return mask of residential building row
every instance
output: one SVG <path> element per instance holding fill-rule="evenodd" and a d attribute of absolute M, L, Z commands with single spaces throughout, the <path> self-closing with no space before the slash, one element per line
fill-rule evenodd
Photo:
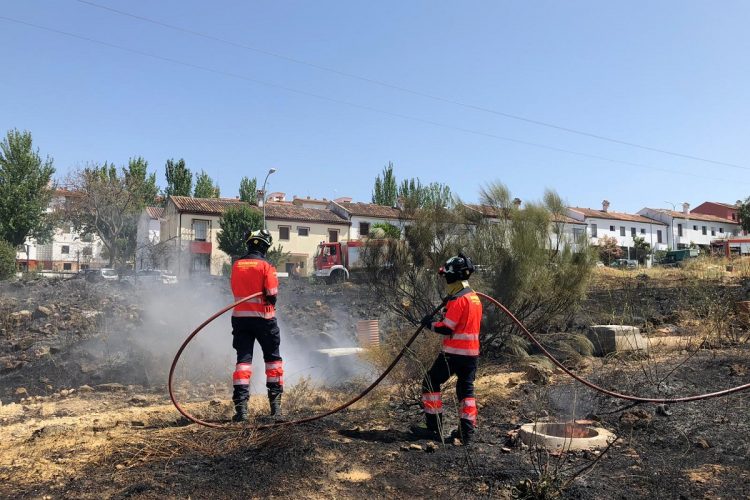
<path fill-rule="evenodd" d="M 750 239 L 744 244 L 735 206 L 723 203 L 705 202 L 691 211 L 688 204 L 683 204 L 682 211 L 646 207 L 633 214 L 610 210 L 610 203 L 605 200 L 600 209 L 569 207 L 566 214 L 559 216 L 552 222 L 558 225 L 560 238 L 568 245 L 584 235 L 591 245 L 598 245 L 604 237 L 614 238 L 627 256 L 634 256 L 635 238 L 643 238 L 654 251 L 697 247 L 707 250 L 724 242 L 737 242 L 734 253 L 750 254 Z M 199 198 L 170 196 L 163 207 L 146 207 L 139 220 L 135 264 L 136 269 L 168 269 L 183 277 L 195 274 L 219 275 L 230 261 L 230 257 L 218 248 L 219 221 L 227 208 L 243 205 L 242 200 L 231 198 Z M 265 210 L 266 226 L 281 249 L 288 257 L 283 270 L 289 272 L 296 267 L 302 276 L 312 274 L 314 258 L 320 242 L 354 241 L 368 236 L 376 223 L 388 223 L 397 227 L 403 232 L 413 222 L 402 208 L 356 202 L 346 197 L 333 200 L 294 197 L 291 201 L 287 201 L 284 193 L 272 193 L 264 199 L 259 197 L 259 210 Z M 17 255 L 20 268 L 74 271 L 105 266 L 104 249 L 98 238 L 80 238 L 70 227 L 56 230 L 53 241 L 46 245 L 36 245 L 31 242 Z M 489 222 L 499 222 L 503 218 L 491 206 L 465 204 L 466 209 L 474 211 Z M 59 192 L 54 203 L 62 203 L 71 192 Z M 558 246 L 558 235 L 550 231 L 550 246 Z"/>

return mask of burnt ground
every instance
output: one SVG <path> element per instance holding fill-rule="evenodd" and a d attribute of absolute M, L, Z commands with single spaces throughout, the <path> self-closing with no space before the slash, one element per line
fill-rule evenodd
<path fill-rule="evenodd" d="M 742 498 L 750 495 L 750 393 L 666 407 L 644 405 L 634 406 L 593 393 L 556 373 L 548 385 L 535 385 L 521 365 L 484 358 L 477 384 L 481 428 L 472 447 L 413 440 L 406 430 L 421 417 L 413 385 L 398 377 L 346 411 L 308 425 L 276 431 L 254 431 L 252 425 L 219 432 L 190 425 L 171 407 L 164 388 L 164 366 L 196 317 L 216 309 L 215 303 L 189 302 L 191 306 L 166 315 L 158 296 L 188 301 L 192 292 L 129 290 L 118 285 L 34 282 L 3 286 L 0 391 L 0 496 L 10 498 L 235 498 L 253 497 L 336 498 L 375 497 L 506 498 L 534 493 L 573 498 Z M 684 294 L 677 289 L 652 287 L 636 296 L 664 295 L 663 306 L 621 309 L 654 325 L 650 333 L 657 336 L 684 336 L 686 344 L 668 346 L 641 357 L 588 358 L 576 368 L 594 382 L 626 392 L 668 397 L 717 390 L 750 382 L 750 346 L 726 341 L 695 351 L 697 320 L 683 306 Z M 302 338 L 307 345 L 338 346 L 357 319 L 372 316 L 375 301 L 355 286 L 323 287 L 298 283 L 286 285 L 294 307 L 284 312 L 290 337 Z M 526 448 L 513 435 L 519 424 L 536 421 L 559 421 L 587 417 L 620 437 L 606 453 L 578 452 L 554 456 Z M 232 415 L 224 365 L 179 379 L 178 394 L 198 416 L 219 420 Z M 361 388 L 365 377 L 358 376 L 333 383 L 300 378 L 288 386 L 285 403 L 290 416 L 303 416 L 333 407 Z M 613 314 L 604 298 L 613 292 L 595 291 L 580 324 Z M 263 415 L 266 404 L 262 395 L 252 399 L 253 414 Z M 455 403 L 446 399 L 448 423 L 455 422 Z M 733 294 L 744 288 L 733 282 L 717 289 Z M 19 318 L 10 314 L 30 310 L 31 318 Z M 224 299 L 217 284 L 217 304 Z"/>

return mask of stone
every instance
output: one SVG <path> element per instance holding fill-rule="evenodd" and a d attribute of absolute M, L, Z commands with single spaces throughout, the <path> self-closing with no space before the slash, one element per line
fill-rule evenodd
<path fill-rule="evenodd" d="M 116 383 L 107 383 L 103 384 L 96 385 L 94 390 L 101 392 L 113 392 L 126 391 L 127 387 L 122 384 Z"/>
<path fill-rule="evenodd" d="M 91 386 L 87 385 L 83 385 L 78 388 L 78 390 L 79 392 L 84 393 L 89 393 L 94 391 L 94 390 Z"/>
<path fill-rule="evenodd" d="M 642 409 L 635 409 L 637 410 L 623 412 L 619 418 L 621 425 L 635 429 L 644 428 L 650 424 L 653 418 L 653 415 L 647 411 Z"/>
<path fill-rule="evenodd" d="M 22 310 L 20 311 L 14 312 L 9 315 L 9 319 L 13 322 L 19 324 L 32 319 L 32 312 L 29 310 Z"/>
<path fill-rule="evenodd" d="M 64 389 L 59 392 L 60 396 L 65 397 L 69 395 L 70 393 L 70 391 Z"/>
<path fill-rule="evenodd" d="M 22 387 L 20 387 L 15 390 L 15 395 L 19 396 L 28 397 L 29 394 L 28 393 L 27 389 Z"/>
<path fill-rule="evenodd" d="M 36 309 L 33 314 L 34 319 L 35 318 L 45 318 L 50 316 L 54 313 L 53 312 L 50 308 L 43 306 L 39 305 Z"/>
<path fill-rule="evenodd" d="M 433 442 L 428 442 L 425 446 L 425 452 L 431 453 L 436 451 L 437 449 L 437 445 Z"/>
<path fill-rule="evenodd" d="M 695 442 L 695 446 L 702 449 L 707 449 L 711 447 L 712 446 L 710 442 L 706 439 L 702 437 L 698 437 Z"/>
<path fill-rule="evenodd" d="M 145 396 L 139 395 L 135 395 L 128 401 L 132 404 L 138 406 L 144 406 L 148 404 L 148 400 Z"/>
<path fill-rule="evenodd" d="M 413 443 L 409 445 L 408 449 L 411 450 L 422 451 L 423 449 L 424 448 L 420 445 L 415 443 Z"/>
<path fill-rule="evenodd" d="M 598 356 L 603 356 L 612 353 L 646 351 L 648 347 L 646 340 L 641 334 L 639 328 L 633 326 L 623 325 L 595 325 L 590 327 L 587 336 L 594 346 L 594 353 Z"/>

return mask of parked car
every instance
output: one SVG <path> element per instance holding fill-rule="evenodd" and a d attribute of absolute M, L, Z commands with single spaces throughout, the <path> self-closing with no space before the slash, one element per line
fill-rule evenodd
<path fill-rule="evenodd" d="M 99 269 L 87 269 L 82 271 L 83 277 L 88 281 L 94 282 L 99 281 L 115 281 L 119 279 L 119 276 L 116 270 L 111 268 L 103 268 Z"/>
<path fill-rule="evenodd" d="M 140 284 L 147 285 L 159 283 L 162 284 L 177 284 L 177 277 L 168 271 L 164 270 L 155 269 L 153 270 L 142 270 L 123 276 L 122 280 L 132 284 Z"/>
<path fill-rule="evenodd" d="M 638 261 L 630 259 L 617 259 L 611 262 L 610 267 L 617 268 L 638 268 Z"/>

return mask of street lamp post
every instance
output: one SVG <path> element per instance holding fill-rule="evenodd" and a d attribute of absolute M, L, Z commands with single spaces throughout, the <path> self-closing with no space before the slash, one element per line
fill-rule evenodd
<path fill-rule="evenodd" d="M 676 244 L 675 246 L 674 239 L 674 212 L 676 212 L 676 206 L 674 203 L 667 201 L 664 202 L 670 205 L 671 205 L 673 209 L 673 213 L 671 214 L 670 215 L 670 236 L 672 244 L 671 246 L 671 250 L 675 250 Z"/>
<path fill-rule="evenodd" d="M 266 184 L 269 176 L 277 171 L 275 168 L 270 168 L 266 176 L 262 187 L 263 205 L 263 228 L 266 229 Z"/>

